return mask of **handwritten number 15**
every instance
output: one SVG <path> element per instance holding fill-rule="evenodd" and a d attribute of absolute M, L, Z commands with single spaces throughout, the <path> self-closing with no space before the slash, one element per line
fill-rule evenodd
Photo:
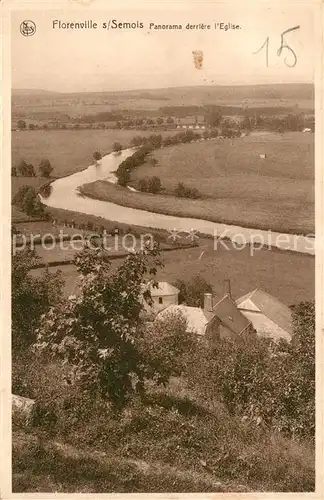
<path fill-rule="evenodd" d="M 295 52 L 288 44 L 285 39 L 285 35 L 290 32 L 301 28 L 300 27 L 299 25 L 288 29 L 281 33 L 281 44 L 278 50 L 277 51 L 277 56 L 279 57 L 281 56 L 284 49 L 286 49 L 293 55 L 294 59 L 292 63 L 293 64 L 289 64 L 286 57 L 284 59 L 286 66 L 290 67 L 294 67 L 297 63 L 297 56 Z M 262 46 L 255 52 L 252 54 L 256 54 L 258 53 L 264 48 L 265 48 L 266 60 L 266 65 L 268 68 L 269 60 L 269 36 L 268 36 Z"/>

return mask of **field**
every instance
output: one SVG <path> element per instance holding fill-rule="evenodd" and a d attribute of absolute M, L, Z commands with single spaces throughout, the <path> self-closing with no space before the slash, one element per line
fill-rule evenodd
<path fill-rule="evenodd" d="M 83 193 L 88 196 L 114 202 L 118 204 L 165 214 L 202 219 L 264 229 L 271 229 L 278 232 L 305 234 L 314 232 L 314 152 L 313 135 L 298 133 L 288 133 L 282 136 L 272 134 L 246 137 L 230 140 L 217 139 L 200 143 L 187 144 L 161 149 L 154 154 L 158 161 L 157 166 L 145 165 L 137 168 L 132 177 L 134 186 L 140 178 L 155 175 L 160 177 L 165 193 L 157 195 L 142 193 L 134 193 L 114 187 L 102 180 L 83 186 Z M 202 197 L 197 200 L 190 200 L 169 196 L 180 181 L 190 188 L 197 188 Z M 262 153 L 267 153 L 267 158 L 263 160 L 258 156 Z"/>
<path fill-rule="evenodd" d="M 111 152 L 113 143 L 116 141 L 120 142 L 124 147 L 128 146 L 131 139 L 136 135 L 137 131 L 125 130 L 56 130 L 47 131 L 38 130 L 36 131 L 18 131 L 12 133 L 12 165 L 16 165 L 21 159 L 25 159 L 28 163 L 32 163 L 36 170 L 40 162 L 43 158 L 49 159 L 54 169 L 52 175 L 56 177 L 60 177 L 73 173 L 90 165 L 93 162 L 92 153 L 97 150 L 104 154 Z M 22 184 L 28 184 L 37 187 L 47 180 L 43 178 L 12 177 L 12 196 Z M 141 131 L 141 135 L 151 135 L 152 131 Z M 173 133 L 169 132 L 164 135 L 169 135 Z"/>
<path fill-rule="evenodd" d="M 243 104 L 252 107 L 268 106 L 294 108 L 297 104 L 300 110 L 314 110 L 314 86 L 309 84 L 268 85 L 225 86 L 210 85 L 141 90 L 135 90 L 115 92 L 96 92 L 67 94 L 55 92 L 13 90 L 12 101 L 12 115 L 14 120 L 23 117 L 41 122 L 73 115 L 92 114 L 105 111 L 121 111 L 131 113 L 141 112 L 149 116 L 159 116 L 159 107 L 179 105 L 200 105 L 211 104 L 223 106 L 229 105 L 242 107 Z"/>
<path fill-rule="evenodd" d="M 199 274 L 212 284 L 215 298 L 220 298 L 224 291 L 224 279 L 231 279 L 233 297 L 237 298 L 251 291 L 256 288 L 260 288 L 275 296 L 288 305 L 308 300 L 314 300 L 315 286 L 314 257 L 296 253 L 272 250 L 259 250 L 255 252 L 254 256 L 250 256 L 250 249 L 246 248 L 240 251 L 232 249 L 228 250 L 219 244 L 215 251 L 213 241 L 206 239 L 201 239 L 199 247 L 195 248 L 175 250 L 163 253 L 163 259 L 164 267 L 158 272 L 157 280 L 166 280 L 171 283 L 179 279 L 188 280 L 195 275 Z M 77 283 L 76 284 L 77 272 L 75 266 L 70 265 L 60 267 L 65 283 L 65 293 L 68 295 L 76 291 Z M 38 269 L 31 272 L 38 276 L 43 270 Z M 52 267 L 50 271 L 55 271 L 59 267 Z M 119 264 L 113 261 L 113 267 Z"/>

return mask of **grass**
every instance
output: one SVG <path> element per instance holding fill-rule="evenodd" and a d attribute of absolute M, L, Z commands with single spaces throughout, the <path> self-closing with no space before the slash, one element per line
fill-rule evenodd
<path fill-rule="evenodd" d="M 136 192 L 112 184 L 106 181 L 100 180 L 92 183 L 84 184 L 80 189 L 81 193 L 90 198 L 112 202 L 118 205 L 152 212 L 180 217 L 187 217 L 221 223 L 263 230 L 270 230 L 284 233 L 301 234 L 314 234 L 314 205 L 310 203 L 305 206 L 290 202 L 269 201 L 259 202 L 248 199 L 244 200 L 234 199 L 215 199 L 207 198 L 191 200 L 163 194 L 155 194 Z"/>
<path fill-rule="evenodd" d="M 137 202 L 134 197 L 125 196 L 124 204 L 134 204 L 138 208 L 149 209 L 161 213 L 188 215 L 214 221 L 227 221 L 245 226 L 264 228 L 285 232 L 308 233 L 314 232 L 314 135 L 298 133 L 286 133 L 282 136 L 273 134 L 245 137 L 227 141 L 217 140 L 165 148 L 155 152 L 155 158 L 159 161 L 154 168 L 147 163 L 137 168 L 131 175 L 134 186 L 143 177 L 155 175 L 160 178 L 166 193 L 172 193 L 180 181 L 190 188 L 197 188 L 202 199 L 194 201 L 171 199 L 162 195 L 153 198 L 141 192 Z M 85 189 L 102 196 L 103 188 L 99 184 Z M 260 153 L 266 153 L 267 157 L 265 160 L 259 158 Z"/>
<path fill-rule="evenodd" d="M 242 423 L 238 417 L 229 413 L 217 397 L 208 400 L 188 388 L 184 379 L 172 379 L 166 388 L 151 388 L 142 402 L 135 399 L 117 417 L 106 403 L 94 401 L 76 389 L 67 389 L 62 380 L 59 366 L 43 364 L 41 373 L 35 378 L 38 367 L 32 365 L 24 378 L 28 385 L 32 383 L 36 399 L 43 408 L 48 408 L 48 402 L 56 417 L 47 429 L 45 421 L 43 429 L 22 424 L 21 420 L 13 420 L 13 491 L 18 492 L 26 491 L 97 492 L 148 492 L 259 491 L 314 491 L 314 451 L 312 443 L 300 442 L 285 438 L 265 427 L 259 428 L 253 423 Z M 20 369 L 26 370 L 26 359 Z"/>
<path fill-rule="evenodd" d="M 158 271 L 157 279 L 171 283 L 179 279 L 189 280 L 193 276 L 198 274 L 212 284 L 215 297 L 222 298 L 224 291 L 224 279 L 230 279 L 233 296 L 237 298 L 253 290 L 258 287 L 273 295 L 288 305 L 307 300 L 314 300 L 315 290 L 315 258 L 308 255 L 281 251 L 257 250 L 252 258 L 249 253 L 250 249 L 246 248 L 240 251 L 236 250 L 227 250 L 220 245 L 216 251 L 213 247 L 213 241 L 201 239 L 197 248 L 184 249 L 163 253 L 164 268 Z M 74 265 L 66 265 L 61 267 L 54 267 L 50 269 L 50 273 L 61 269 L 65 285 L 64 291 L 67 296 L 77 291 L 77 271 Z M 39 268 L 31 272 L 37 276 L 42 272 Z M 112 266 L 118 265 L 113 262 Z"/>
<path fill-rule="evenodd" d="M 20 432 L 13 432 L 13 489 L 14 493 L 23 492 L 69 492 L 73 493 L 142 492 L 205 492 L 248 491 L 248 489 L 234 483 L 226 482 L 218 482 L 212 475 L 202 472 L 198 473 L 191 470 L 180 470 L 159 464 L 148 464 L 144 462 L 119 458 L 115 456 L 105 457 L 104 453 L 87 452 L 61 443 L 49 441 L 40 445 L 34 435 Z"/>
<path fill-rule="evenodd" d="M 52 177 L 60 177 L 71 174 L 88 166 L 93 162 L 92 156 L 94 151 L 98 150 L 103 154 L 110 152 L 115 141 L 120 142 L 123 146 L 127 146 L 132 138 L 136 135 L 151 135 L 153 131 L 117 130 L 90 130 L 70 131 L 54 130 L 48 131 L 39 130 L 31 132 L 27 131 L 24 132 L 20 131 L 12 132 L 12 165 L 17 165 L 21 159 L 25 159 L 28 163 L 32 163 L 37 171 L 38 165 L 43 158 L 49 159 L 54 169 L 52 173 Z M 11 177 L 11 182 L 12 198 L 22 185 L 28 185 L 37 189 L 49 179 L 41 177 Z M 13 221 L 20 220 L 32 220 L 32 218 L 21 213 L 16 207 L 12 207 L 12 217 Z M 174 132 L 162 132 L 163 135 L 169 135 Z"/>
<path fill-rule="evenodd" d="M 61 177 L 83 169 L 93 163 L 93 152 L 97 150 L 104 154 L 111 152 L 113 143 L 116 141 L 120 142 L 124 147 L 129 145 L 130 140 L 136 135 L 140 135 L 144 136 L 151 135 L 153 131 L 119 130 L 82 130 L 76 131 L 72 130 L 68 131 L 64 130 L 36 130 L 38 131 L 27 132 L 17 131 L 12 133 L 12 164 L 16 165 L 21 159 L 25 159 L 28 163 L 32 163 L 36 169 L 43 157 L 49 159 L 54 169 L 52 175 L 56 177 Z M 37 182 L 37 178 L 21 178 L 25 181 L 32 183 Z M 13 178 L 13 191 L 16 183 L 20 182 L 20 178 Z M 167 132 L 163 135 L 169 135 L 173 132 Z"/>

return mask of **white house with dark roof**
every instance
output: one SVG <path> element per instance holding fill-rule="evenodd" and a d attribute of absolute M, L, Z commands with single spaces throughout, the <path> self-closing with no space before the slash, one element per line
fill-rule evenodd
<path fill-rule="evenodd" d="M 290 308 L 274 297 L 260 289 L 255 289 L 255 290 L 239 298 L 236 302 L 239 311 L 252 323 L 254 328 L 259 336 L 270 338 L 276 341 L 283 339 L 289 342 L 291 341 L 293 333 L 292 324 L 292 316 Z"/>

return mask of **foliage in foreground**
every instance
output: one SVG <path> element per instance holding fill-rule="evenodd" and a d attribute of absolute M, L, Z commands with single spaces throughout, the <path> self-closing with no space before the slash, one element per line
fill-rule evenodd
<path fill-rule="evenodd" d="M 46 440 L 55 438 L 82 448 L 91 447 L 107 454 L 135 460 L 165 464 L 199 473 L 203 471 L 218 479 L 243 483 L 253 490 L 282 491 L 311 491 L 314 487 L 314 375 L 315 363 L 314 348 L 315 338 L 314 303 L 301 303 L 293 309 L 295 335 L 291 344 L 282 343 L 275 345 L 257 338 L 243 339 L 239 342 L 224 341 L 212 347 L 186 334 L 186 324 L 181 316 L 173 317 L 171 322 L 157 322 L 149 328 L 143 324 L 144 296 L 149 301 L 149 294 L 144 287 L 155 273 L 160 263 L 157 250 L 131 255 L 113 272 L 99 250 L 95 252 L 85 251 L 78 255 L 76 261 L 80 274 L 80 295 L 58 304 L 43 316 L 39 325 L 36 357 L 16 361 L 13 380 L 14 391 L 37 400 L 29 426 Z M 172 491 L 172 479 L 164 485 L 164 491 Z M 116 478 L 117 488 L 124 492 L 123 487 Z M 19 275 L 19 267 L 15 270 L 16 280 Z M 128 491 L 136 491 L 128 484 Z M 14 425 L 20 429 L 21 422 Z"/>
<path fill-rule="evenodd" d="M 38 352 L 61 358 L 64 366 L 70 367 L 69 380 L 83 389 L 114 402 L 115 406 L 123 406 L 133 394 L 143 393 L 146 380 L 152 379 L 159 383 L 166 383 L 170 375 L 178 373 L 176 363 L 165 363 L 158 351 L 152 353 L 153 348 L 162 344 L 163 334 L 152 347 L 151 338 L 143 321 L 143 314 L 145 310 L 145 301 L 151 301 L 148 284 L 157 271 L 160 261 L 157 249 L 130 254 L 115 271 L 111 272 L 110 263 L 99 248 L 98 252 L 86 250 L 77 255 L 76 262 L 80 275 L 79 296 L 71 296 L 63 303 L 52 309 L 43 317 L 38 330 L 36 348 Z M 179 328 L 182 336 L 174 345 L 178 345 L 182 355 L 187 343 L 183 341 L 186 334 L 186 324 Z"/>
<path fill-rule="evenodd" d="M 244 339 L 240 342 L 223 341 L 211 348 L 202 346 L 195 352 L 191 367 L 188 371 L 188 378 L 192 387 L 207 398 L 218 395 L 226 405 L 231 414 L 239 415 L 244 419 L 253 421 L 265 428 L 272 429 L 292 438 L 314 440 L 315 435 L 315 303 L 305 302 L 294 307 L 293 314 L 294 337 L 290 344 L 283 342 L 275 344 L 265 339 L 255 338 Z"/>
<path fill-rule="evenodd" d="M 63 282 L 60 276 L 60 272 L 50 273 L 46 268 L 40 277 L 30 276 L 29 272 L 38 259 L 35 252 L 27 248 L 12 256 L 12 279 L 11 283 L 12 299 L 12 346 L 14 351 L 22 351 L 36 341 L 35 331 L 39 323 L 41 316 L 48 311 L 51 306 L 59 302 L 63 286 Z"/>

